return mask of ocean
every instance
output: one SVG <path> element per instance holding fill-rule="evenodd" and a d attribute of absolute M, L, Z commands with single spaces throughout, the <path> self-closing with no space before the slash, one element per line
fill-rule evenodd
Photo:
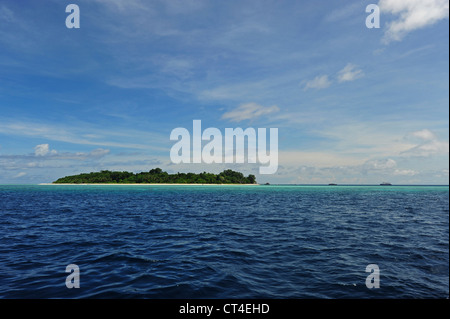
<path fill-rule="evenodd" d="M 98 185 L 4 185 L 0 187 L 0 298 L 149 298 L 153 299 L 238 298 L 296 299 L 449 298 L 449 186 L 308 186 L 286 185 L 232 186 L 171 186 L 149 185 L 142 186 Z M 68 265 L 77 265 L 79 272 L 79 288 L 67 288 L 75 273 L 65 270 Z M 365 268 L 373 264 L 380 270 L 378 275 Z M 378 288 L 365 284 L 369 277 L 370 284 L 378 280 Z"/>

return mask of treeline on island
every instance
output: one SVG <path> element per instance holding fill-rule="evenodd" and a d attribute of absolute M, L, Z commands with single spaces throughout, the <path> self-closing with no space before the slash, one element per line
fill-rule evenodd
<path fill-rule="evenodd" d="M 123 171 L 113 171 L 103 170 L 99 172 L 84 173 L 77 175 L 63 177 L 53 182 L 58 184 L 67 183 L 81 184 L 82 183 L 119 183 L 123 184 L 140 183 L 157 183 L 180 184 L 256 184 L 256 177 L 250 174 L 246 177 L 241 173 L 229 169 L 217 174 L 203 172 L 198 174 L 194 173 L 183 173 L 169 174 L 158 167 L 147 172 L 135 173 Z"/>

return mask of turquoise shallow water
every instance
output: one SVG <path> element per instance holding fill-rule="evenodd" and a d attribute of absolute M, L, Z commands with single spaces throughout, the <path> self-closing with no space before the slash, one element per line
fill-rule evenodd
<path fill-rule="evenodd" d="M 449 188 L 441 186 L 165 186 L 6 185 L 0 187 L 0 298 L 447 298 L 449 293 Z M 68 289 L 65 284 L 66 276 L 65 269 L 71 263 L 80 267 L 80 289 Z M 380 289 L 370 289 L 365 286 L 367 264 L 378 264 L 380 271 Z"/>

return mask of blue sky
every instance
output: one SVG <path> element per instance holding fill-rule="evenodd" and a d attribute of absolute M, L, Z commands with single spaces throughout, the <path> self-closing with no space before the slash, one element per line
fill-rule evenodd
<path fill-rule="evenodd" d="M 377 184 L 384 181 L 400 184 L 448 184 L 449 176 L 449 37 L 448 0 L 298 1 L 224 1 L 182 0 L 146 1 L 142 0 L 16 1 L 1 0 L 0 5 L 0 183 L 33 183 L 50 182 L 62 176 L 105 169 L 141 172 L 158 166 L 169 172 L 217 172 L 229 168 L 257 176 L 259 182 L 284 183 L 306 183 Z M 191 131 L 194 119 L 201 119 L 203 128 L 216 127 L 223 132 L 227 127 L 279 128 L 279 169 L 275 175 L 258 175 L 259 164 L 173 164 L 169 154 L 174 142 L 168 139 L 173 128 L 184 127 Z M 69 29 L 65 27 L 66 5 L 76 3 L 80 9 L 80 29 Z M 365 8 L 370 2 L 380 6 L 380 28 L 367 29 Z"/>

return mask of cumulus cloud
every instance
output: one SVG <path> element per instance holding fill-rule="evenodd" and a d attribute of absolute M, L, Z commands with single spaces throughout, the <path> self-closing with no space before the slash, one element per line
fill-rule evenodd
<path fill-rule="evenodd" d="M 429 141 L 430 140 L 436 139 L 436 137 L 432 132 L 427 129 L 422 129 L 424 130 L 421 130 L 410 133 L 410 136 L 419 138 L 423 140 Z"/>
<path fill-rule="evenodd" d="M 226 119 L 235 122 L 239 122 L 243 120 L 254 119 L 259 117 L 277 112 L 280 110 L 276 105 L 266 107 L 252 102 L 248 103 L 241 105 L 235 109 L 225 113 L 222 115 L 222 119 Z"/>
<path fill-rule="evenodd" d="M 34 151 L 35 149 L 35 155 L 38 156 L 55 155 L 57 152 L 54 150 L 50 150 L 49 145 L 50 144 L 42 144 L 35 146 Z"/>
<path fill-rule="evenodd" d="M 413 170 L 406 169 L 404 170 L 396 169 L 393 173 L 394 175 L 399 176 L 413 176 L 417 174 L 419 173 Z"/>
<path fill-rule="evenodd" d="M 384 40 L 387 44 L 392 41 L 400 41 L 407 33 L 433 24 L 442 19 L 448 18 L 449 14 L 449 0 L 405 0 L 401 1 L 397 0 L 380 0 L 378 5 L 379 5 L 381 12 L 393 14 L 397 16 L 397 19 L 387 24 L 387 29 L 384 36 Z"/>
<path fill-rule="evenodd" d="M 356 68 L 358 67 L 350 63 L 348 63 L 343 69 L 338 72 L 338 82 L 354 81 L 355 80 L 364 76 L 364 74 L 362 70 Z"/>
<path fill-rule="evenodd" d="M 397 164 L 395 160 L 391 159 L 380 159 L 376 160 L 371 160 L 367 161 L 364 165 L 364 168 L 367 169 L 382 170 L 391 169 L 397 166 Z"/>
<path fill-rule="evenodd" d="M 314 78 L 313 80 L 307 81 L 304 87 L 305 90 L 310 89 L 322 89 L 326 88 L 330 86 L 332 82 L 328 79 L 328 75 L 322 75 Z"/>

